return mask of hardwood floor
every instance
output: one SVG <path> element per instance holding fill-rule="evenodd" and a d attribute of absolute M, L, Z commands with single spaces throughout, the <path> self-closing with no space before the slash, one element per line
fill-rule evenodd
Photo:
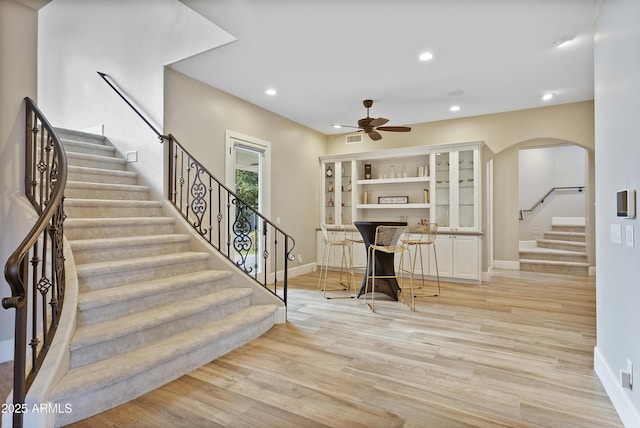
<path fill-rule="evenodd" d="M 442 296 L 419 298 L 415 313 L 402 303 L 376 298 L 376 314 L 372 314 L 360 299 L 324 300 L 317 288 L 317 273 L 290 279 L 288 324 L 276 326 L 259 339 L 127 404 L 73 425 L 77 427 L 517 427 L 611 427 L 623 426 L 593 370 L 593 348 L 595 344 L 595 282 L 593 278 L 519 272 L 496 272 L 489 284 L 473 285 L 443 283 Z"/>

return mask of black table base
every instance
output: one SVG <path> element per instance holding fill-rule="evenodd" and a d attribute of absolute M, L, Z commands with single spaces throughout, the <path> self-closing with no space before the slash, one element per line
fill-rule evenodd
<path fill-rule="evenodd" d="M 377 251 L 375 253 L 374 264 L 369 259 L 369 246 L 375 242 L 376 232 L 377 226 L 406 226 L 407 222 L 380 222 L 358 221 L 353 223 L 362 236 L 367 253 L 367 262 L 366 273 L 361 286 L 358 296 L 359 297 L 371 291 L 371 277 L 374 271 L 371 269 L 375 268 L 375 272 L 376 276 L 395 276 L 394 258 L 396 254 Z M 397 301 L 400 288 L 395 278 L 376 278 L 375 291 L 387 295 Z"/>

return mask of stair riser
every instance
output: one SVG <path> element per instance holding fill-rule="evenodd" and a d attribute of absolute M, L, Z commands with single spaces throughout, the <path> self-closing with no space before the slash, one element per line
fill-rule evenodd
<path fill-rule="evenodd" d="M 581 275 L 588 276 L 588 267 L 565 266 L 561 266 L 540 264 L 532 264 L 520 262 L 520 270 L 523 271 L 534 272 L 551 273 L 562 274 Z"/>
<path fill-rule="evenodd" d="M 250 326 L 238 331 L 234 331 L 215 340 L 209 342 L 204 346 L 185 355 L 148 368 L 144 371 L 127 378 L 121 378 L 105 387 L 100 389 L 89 389 L 84 393 L 54 401 L 61 409 L 66 404 L 70 405 L 74 412 L 56 414 L 55 426 L 64 426 L 110 409 L 142 395 L 167 383 L 257 338 L 270 329 L 273 324 L 273 318 L 270 317 L 254 323 Z"/>
<path fill-rule="evenodd" d="M 550 228 L 552 232 L 566 232 L 585 233 L 586 228 L 583 226 L 572 226 L 566 225 L 564 226 L 554 225 Z"/>
<path fill-rule="evenodd" d="M 76 265 L 106 261 L 123 260 L 138 257 L 143 257 L 168 254 L 189 251 L 189 242 L 188 240 L 177 242 L 160 242 L 152 244 L 134 245 L 129 245 L 117 247 L 107 246 L 97 246 L 93 248 L 88 248 L 80 250 L 76 249 L 71 241 L 71 246 Z"/>
<path fill-rule="evenodd" d="M 111 227 L 100 226 L 94 227 L 73 227 L 67 224 L 65 225 L 64 234 L 68 240 L 93 239 L 112 238 L 140 236 L 148 236 L 158 234 L 169 234 L 174 232 L 174 222 L 159 224 L 153 223 L 145 225 L 137 223 L 131 224 L 124 223 L 120 225 Z"/>
<path fill-rule="evenodd" d="M 114 207 L 106 206 L 86 206 L 65 204 L 64 210 L 70 218 L 107 218 L 130 217 L 158 217 L 162 215 L 162 209 L 158 206 L 152 206 L 148 207 L 142 206 L 129 206 L 125 207 L 119 206 Z"/>
<path fill-rule="evenodd" d="M 80 270 L 80 265 L 78 271 L 79 288 L 80 292 L 102 289 L 125 284 L 151 280 L 184 274 L 190 272 L 194 272 L 208 269 L 208 260 L 195 259 L 197 260 L 180 263 L 159 265 L 155 264 L 143 265 L 133 269 L 125 270 L 121 269 L 111 273 L 95 274 L 86 274 Z"/>
<path fill-rule="evenodd" d="M 100 156 L 115 157 L 115 149 L 106 145 L 77 142 L 63 141 L 63 145 L 67 153 L 78 153 L 96 155 Z"/>
<path fill-rule="evenodd" d="M 523 259 L 536 260 L 557 261 L 561 261 L 583 263 L 587 263 L 587 255 L 584 253 L 569 254 L 559 255 L 536 252 L 520 252 L 520 258 Z"/>
<path fill-rule="evenodd" d="M 108 183 L 115 184 L 134 185 L 138 184 L 138 180 L 136 176 L 123 176 L 112 174 L 89 173 L 88 171 L 76 172 L 69 171 L 68 177 L 68 181 L 72 181 L 96 183 Z"/>
<path fill-rule="evenodd" d="M 76 350 L 71 351 L 70 369 L 103 360 L 122 353 L 130 351 L 175 334 L 195 328 L 200 325 L 221 319 L 230 314 L 248 307 L 250 303 L 250 296 L 236 300 L 211 307 L 207 310 L 179 319 L 152 327 L 139 332 Z"/>
<path fill-rule="evenodd" d="M 93 199 L 116 200 L 149 200 L 149 189 L 144 190 L 139 188 L 125 189 L 120 190 L 110 189 L 106 190 L 87 187 L 68 186 L 65 191 L 65 197 L 76 199 Z"/>
<path fill-rule="evenodd" d="M 225 279 L 195 283 L 186 282 L 185 284 L 165 292 L 156 292 L 152 290 L 146 295 L 125 301 L 103 306 L 78 311 L 77 323 L 79 327 L 109 320 L 139 312 L 141 308 L 152 309 L 184 300 L 201 296 L 227 288 L 230 284 L 230 278 Z"/>
<path fill-rule="evenodd" d="M 581 245 L 572 245 L 569 243 L 554 243 L 538 242 L 537 247 L 544 248 L 569 251 L 582 252 L 586 251 L 584 245 L 580 246 Z"/>
<path fill-rule="evenodd" d="M 106 161 L 110 158 L 100 159 L 87 159 L 79 157 L 74 156 L 74 154 L 70 153 L 67 154 L 68 158 L 68 164 L 72 166 L 103 169 L 120 171 L 124 171 L 125 162 L 123 160 L 115 159 L 114 157 L 114 161 Z"/>
<path fill-rule="evenodd" d="M 584 235 L 578 236 L 561 234 L 557 234 L 552 232 L 544 232 L 544 239 L 558 240 L 574 242 L 580 242 L 585 243 L 586 239 Z"/>
<path fill-rule="evenodd" d="M 87 133 L 80 133 L 75 131 L 71 131 L 63 129 L 57 128 L 56 132 L 61 140 L 75 141 L 88 143 L 100 145 L 105 145 L 106 140 L 105 136 L 93 134 Z"/>

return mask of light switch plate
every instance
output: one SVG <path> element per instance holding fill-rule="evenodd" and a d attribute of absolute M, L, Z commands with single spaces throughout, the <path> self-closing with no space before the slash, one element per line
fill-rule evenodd
<path fill-rule="evenodd" d="M 626 245 L 630 247 L 634 247 L 634 226 L 632 225 L 626 225 Z"/>
<path fill-rule="evenodd" d="M 617 244 L 621 244 L 621 225 L 619 224 L 611 224 L 611 242 Z"/>

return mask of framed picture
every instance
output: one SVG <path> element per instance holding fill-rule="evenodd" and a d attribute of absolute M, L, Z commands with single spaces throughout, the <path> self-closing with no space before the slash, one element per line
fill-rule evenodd
<path fill-rule="evenodd" d="M 378 204 L 407 204 L 408 202 L 408 196 L 380 196 L 382 197 L 378 197 Z"/>

